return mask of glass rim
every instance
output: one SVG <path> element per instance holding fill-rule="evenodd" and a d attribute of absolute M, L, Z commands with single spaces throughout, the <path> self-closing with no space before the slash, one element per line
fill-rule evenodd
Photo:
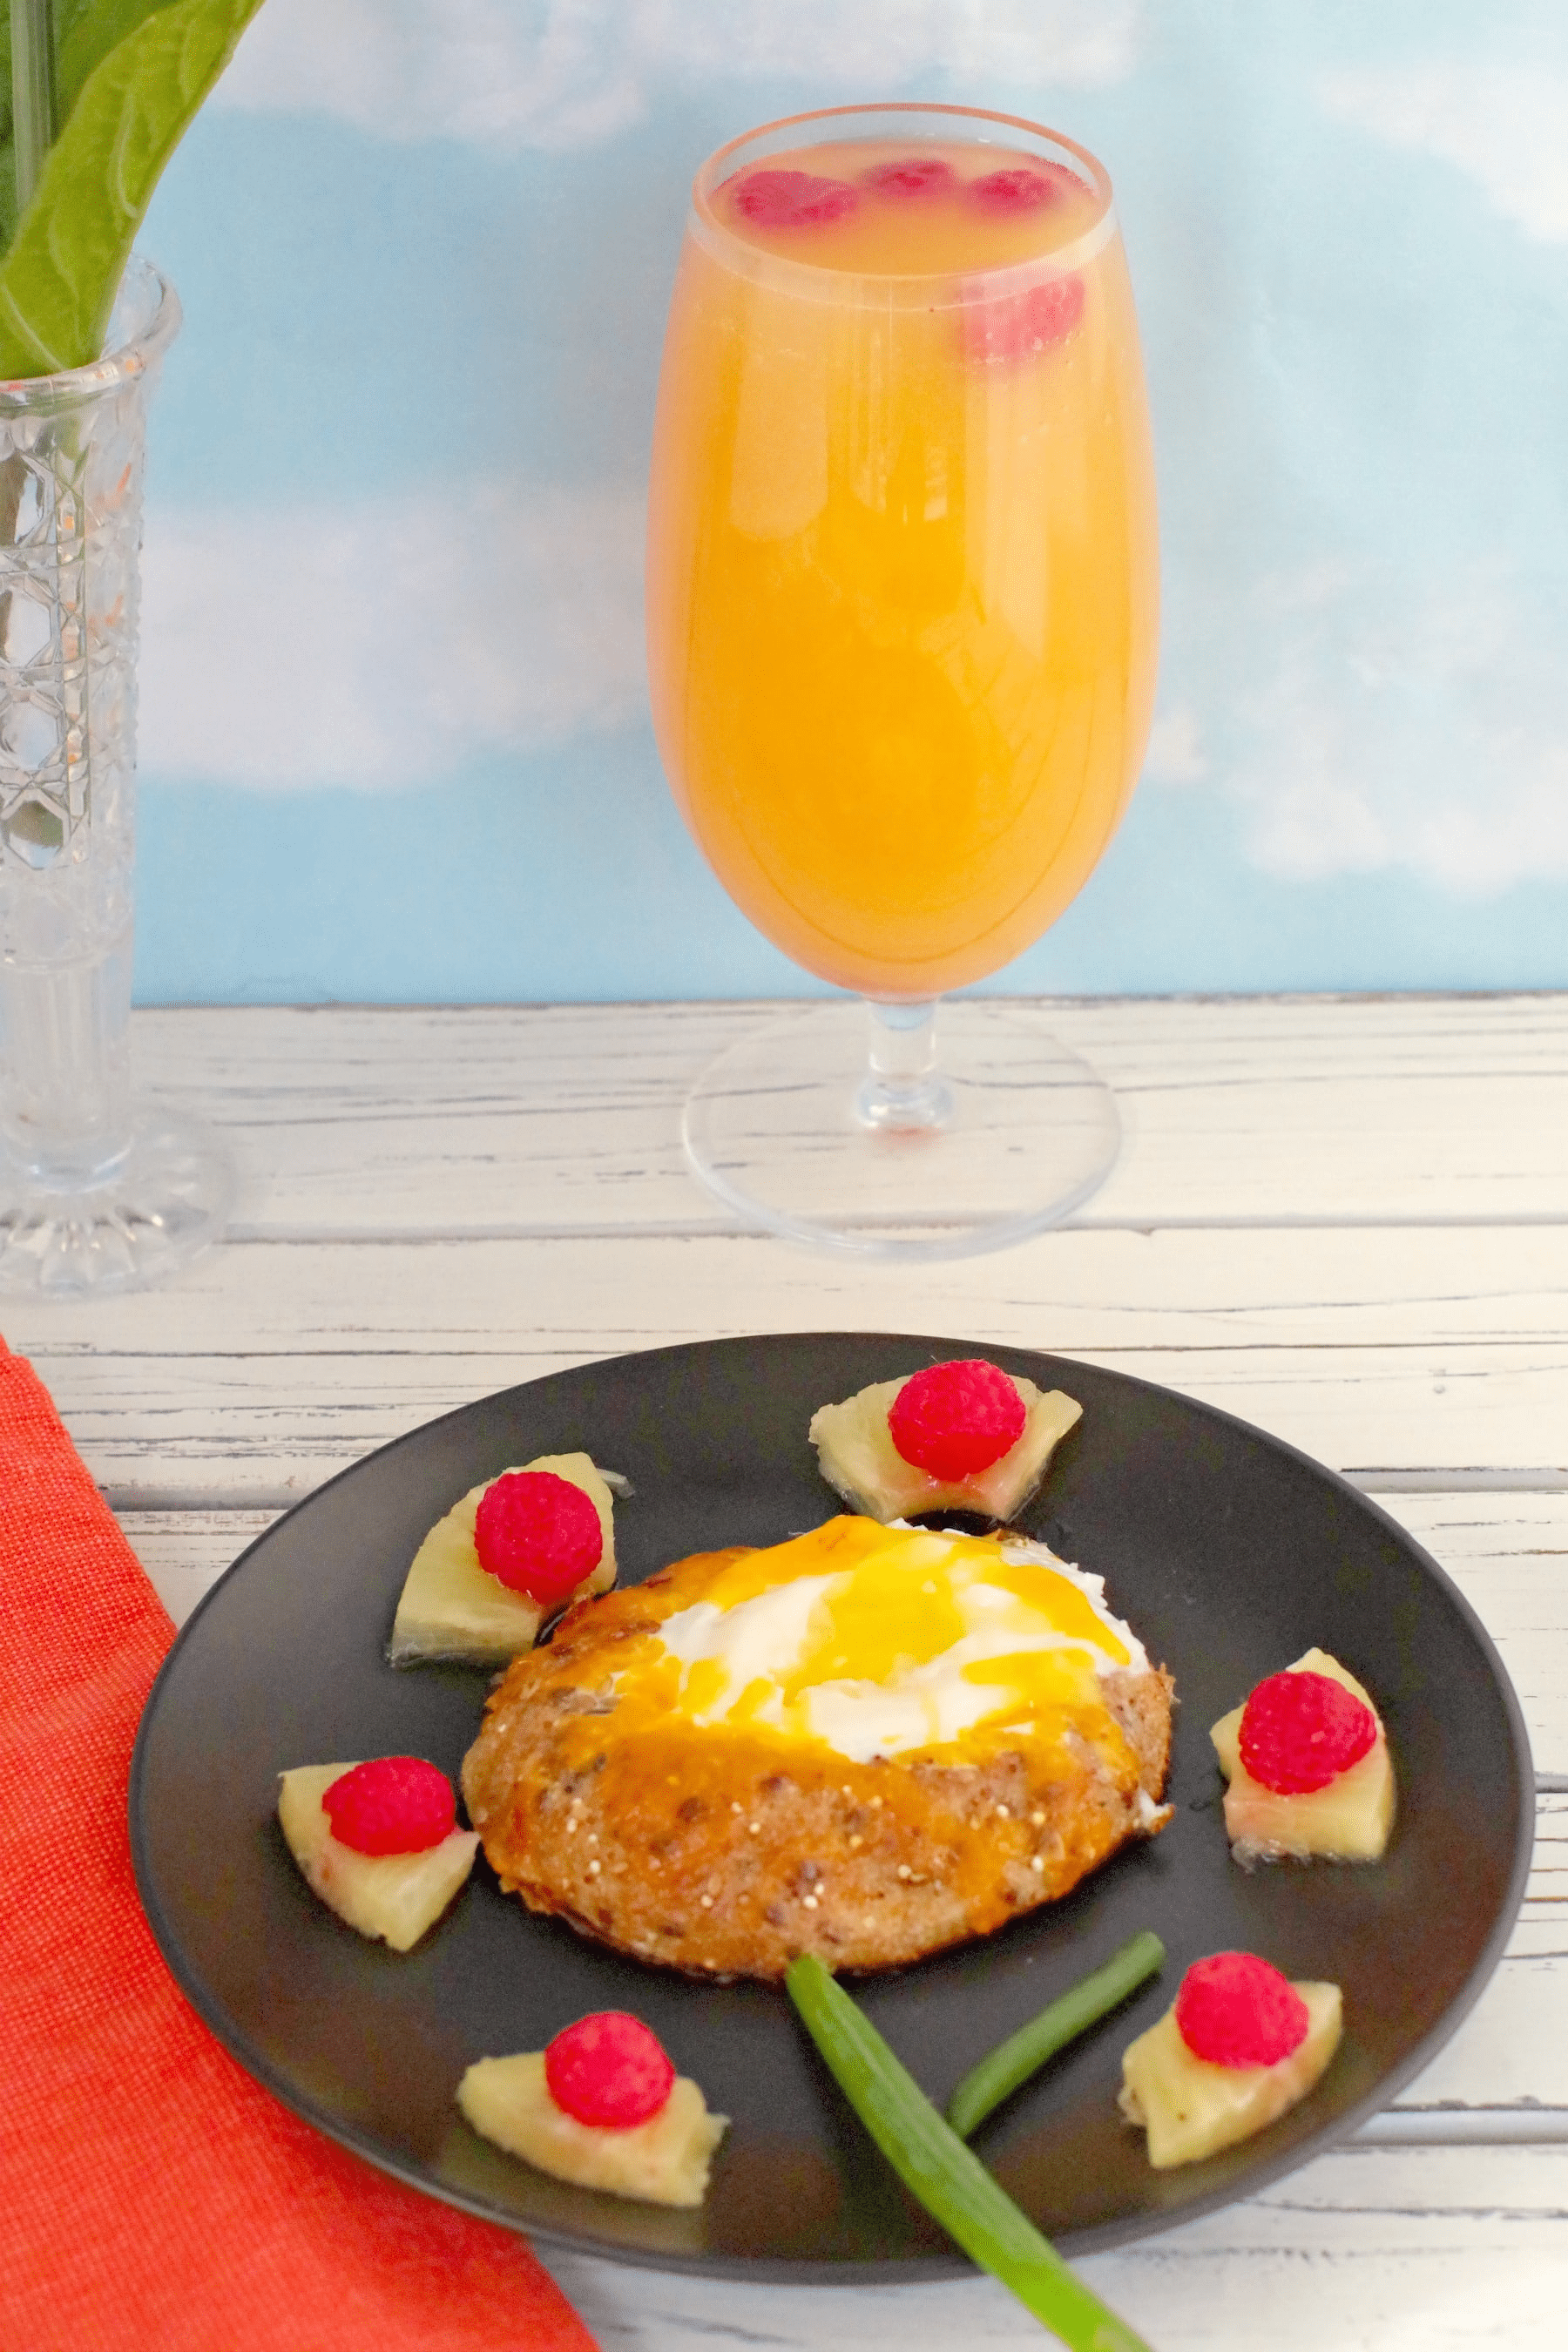
<path fill-rule="evenodd" d="M 959 283 L 967 289 L 984 285 L 988 291 L 1081 268 L 1118 231 L 1113 186 L 1107 168 L 1081 142 L 1030 118 L 952 102 L 889 100 L 813 109 L 769 121 L 727 141 L 699 166 L 692 182 L 689 227 L 717 259 L 749 274 L 795 281 L 802 288 L 850 281 L 906 289 Z M 726 163 L 753 142 L 800 126 L 872 115 L 900 115 L 947 118 L 957 123 L 984 123 L 1023 132 L 1067 151 L 1086 167 L 1101 205 L 1098 216 L 1068 245 L 1035 257 L 963 271 L 943 268 L 926 271 L 847 271 L 752 245 L 719 218 L 710 199 Z"/>
<path fill-rule="evenodd" d="M 32 377 L 0 380 L 0 416 L 62 407 L 97 397 L 142 374 L 162 354 L 178 332 L 183 320 L 182 305 L 171 282 L 153 262 L 133 252 L 127 261 L 111 310 L 108 349 L 97 359 L 79 367 Z"/>

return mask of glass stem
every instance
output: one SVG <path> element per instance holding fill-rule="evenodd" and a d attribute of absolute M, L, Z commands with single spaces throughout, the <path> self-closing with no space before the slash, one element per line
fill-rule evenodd
<path fill-rule="evenodd" d="M 867 1000 L 869 1031 L 868 1070 L 857 1097 L 856 1111 L 861 1125 L 888 1133 L 911 1135 L 941 1133 L 952 1124 L 954 1108 L 952 1089 L 938 1071 L 935 1024 L 937 999 L 893 1003 Z"/>

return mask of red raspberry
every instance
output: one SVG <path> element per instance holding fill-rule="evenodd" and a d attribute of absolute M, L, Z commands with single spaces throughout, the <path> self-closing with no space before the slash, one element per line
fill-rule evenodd
<path fill-rule="evenodd" d="M 786 170 L 760 170 L 746 174 L 734 184 L 733 202 L 737 210 L 757 226 L 780 229 L 834 222 L 854 212 L 859 202 L 858 191 L 850 184 L 804 172 Z"/>
<path fill-rule="evenodd" d="M 996 1367 L 983 1360 L 958 1360 L 933 1366 L 912 1376 L 901 1386 L 889 1412 L 888 1425 L 896 1450 L 904 1460 L 945 1481 L 959 1481 L 987 1468 L 1013 1448 L 1025 1431 L 1026 1410 L 1016 1383 Z"/>
<path fill-rule="evenodd" d="M 1063 163 L 1054 161 L 1042 161 L 1037 168 L 1052 182 L 1058 194 L 1092 198 L 1094 192 L 1090 185 L 1078 173 Z"/>
<path fill-rule="evenodd" d="M 592 2014 L 565 2028 L 552 2040 L 544 2053 L 546 2084 L 556 2105 L 583 2124 L 624 2128 L 641 2124 L 658 2113 L 668 2101 L 676 2078 L 674 2065 L 650 2029 L 627 2012 L 608 2011 Z"/>
<path fill-rule="evenodd" d="M 861 175 L 862 184 L 885 197 L 912 199 L 946 194 L 955 184 L 955 176 L 949 163 L 937 157 L 911 157 L 874 166 Z"/>
<path fill-rule="evenodd" d="M 1083 281 L 1075 275 L 1046 278 L 1018 293 L 964 307 L 963 316 L 966 357 L 983 362 L 1024 360 L 1066 339 L 1080 322 L 1084 303 Z"/>
<path fill-rule="evenodd" d="M 1366 1755 L 1377 1737 L 1373 1711 L 1335 1679 L 1310 1671 L 1277 1673 L 1257 1685 L 1245 1705 L 1238 1738 L 1242 1761 L 1252 1779 L 1271 1790 L 1282 1794 L 1305 1793 L 1324 1787 Z"/>
<path fill-rule="evenodd" d="M 561 1601 L 595 1570 L 603 1556 L 604 1533 L 596 1507 L 581 1487 L 548 1471 L 505 1473 L 488 1488 L 477 1507 L 475 1544 L 481 1566 L 506 1586 L 547 1607 Z"/>
<path fill-rule="evenodd" d="M 338 1778 L 321 1799 L 337 1842 L 366 1856 L 412 1853 L 434 1848 L 455 1829 L 457 1803 L 450 1781 L 435 1766 L 417 1757 L 395 1756 L 362 1762 Z"/>
<path fill-rule="evenodd" d="M 1037 210 L 1058 200 L 1062 192 L 1059 173 L 1044 165 L 1005 167 L 968 183 L 967 195 L 983 208 L 993 213 L 1011 214 Z"/>
<path fill-rule="evenodd" d="M 1041 160 L 1028 165 L 1003 169 L 969 183 L 964 193 L 984 209 L 997 214 L 1026 213 L 1041 209 L 1065 196 L 1089 197 L 1094 193 L 1087 183 L 1067 165 L 1052 160 Z"/>
<path fill-rule="evenodd" d="M 1188 1969 L 1176 1997 L 1174 2013 L 1180 2035 L 1194 2057 L 1234 2070 L 1275 2064 L 1291 2053 L 1305 2038 L 1310 2021 L 1306 2003 L 1281 1972 L 1253 1954 L 1232 1950 L 1200 1959 Z"/>

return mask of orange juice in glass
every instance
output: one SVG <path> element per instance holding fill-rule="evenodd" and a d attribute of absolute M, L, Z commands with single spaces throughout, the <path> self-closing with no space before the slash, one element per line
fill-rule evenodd
<path fill-rule="evenodd" d="M 998 1245 L 1065 1213 L 1100 1180 L 1116 1149 L 1115 1109 L 1094 1077 L 1021 1014 L 983 1003 L 945 1009 L 937 1058 L 936 998 L 994 971 L 1041 935 L 1090 874 L 1127 802 L 1147 738 L 1157 641 L 1153 478 L 1135 318 L 1107 175 L 1080 148 L 1026 122 L 951 108 L 835 109 L 770 128 L 722 149 L 700 173 L 669 319 L 655 436 L 647 570 L 650 685 L 661 754 L 683 815 L 726 890 L 755 926 L 806 970 L 870 1004 L 813 1006 L 721 1058 L 688 1105 L 687 1144 L 700 1174 L 751 1217 L 798 1237 L 889 1255 L 940 1255 Z"/>

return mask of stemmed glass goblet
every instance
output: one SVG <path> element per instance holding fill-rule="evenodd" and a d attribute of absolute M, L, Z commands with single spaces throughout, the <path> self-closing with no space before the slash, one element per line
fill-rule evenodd
<path fill-rule="evenodd" d="M 834 108 L 772 125 L 721 148 L 698 173 L 666 339 L 652 461 L 647 573 L 649 678 L 661 756 L 682 814 L 721 884 L 755 926 L 813 975 L 861 996 L 776 1015 L 712 1064 L 685 1107 L 687 1152 L 702 1180 L 754 1223 L 839 1250 L 896 1257 L 955 1256 L 1004 1244 L 1066 1215 L 1104 1179 L 1120 1140 L 1110 1091 L 1028 1012 L 972 999 L 936 1017 L 938 997 L 994 972 L 1045 931 L 1092 873 L 1127 801 L 1146 744 L 1156 655 L 1156 559 L 1152 468 L 1136 323 L 1108 174 L 1080 146 L 1023 120 L 950 106 Z"/>

